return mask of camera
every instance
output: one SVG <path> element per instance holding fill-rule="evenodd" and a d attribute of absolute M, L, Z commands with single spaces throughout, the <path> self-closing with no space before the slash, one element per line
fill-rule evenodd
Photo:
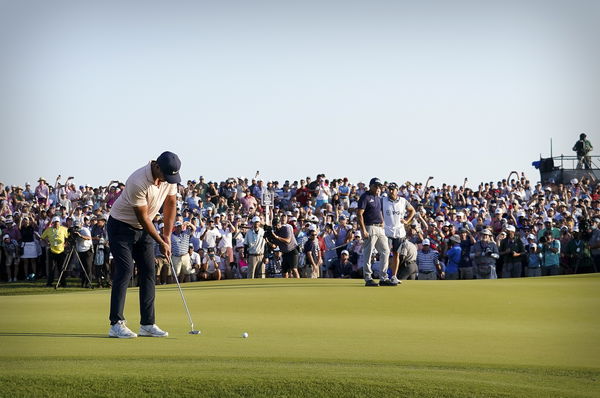
<path fill-rule="evenodd" d="M 75 245 L 77 238 L 77 237 L 79 234 L 80 228 L 74 226 L 67 229 L 69 235 L 66 241 L 68 245 Z"/>
<path fill-rule="evenodd" d="M 486 247 L 484 254 L 489 257 L 492 256 L 493 251 L 492 250 L 489 246 L 487 249 Z"/>
<path fill-rule="evenodd" d="M 273 236 L 273 227 L 269 225 L 265 225 L 264 228 L 265 233 L 264 234 L 264 238 L 267 239 L 274 239 Z"/>

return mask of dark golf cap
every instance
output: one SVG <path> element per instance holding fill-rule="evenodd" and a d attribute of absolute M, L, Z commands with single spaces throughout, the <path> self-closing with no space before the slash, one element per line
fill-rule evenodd
<path fill-rule="evenodd" d="M 172 184 L 181 182 L 181 177 L 179 171 L 181 166 L 181 162 L 178 156 L 172 152 L 166 151 L 161 154 L 156 160 L 161 170 L 164 174 L 167 182 Z"/>
<path fill-rule="evenodd" d="M 374 178 L 371 179 L 369 185 L 383 185 L 379 178 L 374 177 Z"/>

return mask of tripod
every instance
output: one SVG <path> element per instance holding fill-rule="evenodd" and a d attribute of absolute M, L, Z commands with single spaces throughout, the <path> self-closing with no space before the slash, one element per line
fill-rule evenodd
<path fill-rule="evenodd" d="M 71 246 L 71 248 L 67 254 L 63 262 L 58 280 L 54 288 L 56 290 L 60 283 L 64 273 L 66 270 L 74 253 L 87 279 L 90 288 L 93 289 L 93 286 L 89 276 L 84 266 L 78 253 L 75 248 L 75 246 Z"/>

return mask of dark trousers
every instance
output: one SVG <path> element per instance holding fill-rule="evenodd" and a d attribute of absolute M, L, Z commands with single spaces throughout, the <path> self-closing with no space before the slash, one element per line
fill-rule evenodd
<path fill-rule="evenodd" d="M 58 254 L 55 253 L 49 250 L 48 252 L 49 258 L 49 269 L 47 279 L 47 286 L 52 286 L 54 279 L 55 271 L 60 274 L 64 260 L 65 260 L 65 255 L 64 251 Z M 66 277 L 63 277 L 62 281 L 61 286 L 66 286 Z"/>
<path fill-rule="evenodd" d="M 82 264 L 80 264 L 83 268 L 80 273 L 81 282 L 82 286 L 89 283 L 83 270 L 84 269 L 90 279 L 91 279 L 92 275 L 91 273 L 92 269 L 93 257 L 94 254 L 92 249 L 84 252 L 78 252 L 78 254 Z"/>
<path fill-rule="evenodd" d="M 155 269 L 154 240 L 146 231 L 134 228 L 128 224 L 110 217 L 107 224 L 107 228 L 110 244 L 110 249 L 113 256 L 113 265 L 110 313 L 109 319 L 112 325 L 125 318 L 123 314 L 127 289 L 134 270 L 134 261 L 138 269 L 140 313 L 140 324 L 145 325 L 155 324 L 155 312 L 154 308 L 155 294 Z"/>
<path fill-rule="evenodd" d="M 295 248 L 289 252 L 285 253 L 283 253 L 282 258 L 282 272 L 285 273 L 292 271 L 292 269 L 296 268 L 297 270 L 298 266 L 298 248 Z"/>

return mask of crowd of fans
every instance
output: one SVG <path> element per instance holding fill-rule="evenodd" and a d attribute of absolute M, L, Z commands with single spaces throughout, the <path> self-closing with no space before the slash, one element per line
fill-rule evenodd
<path fill-rule="evenodd" d="M 329 178 L 321 174 L 314 179 L 307 177 L 299 181 L 263 181 L 259 179 L 233 178 L 220 182 L 207 181 L 201 177 L 178 187 L 178 213 L 172 238 L 172 258 L 166 260 L 156 248 L 157 284 L 174 283 L 171 261 L 181 281 L 214 280 L 229 278 L 300 277 L 362 278 L 363 238 L 355 217 L 359 198 L 369 187 L 362 182 L 352 183 L 346 178 Z M 573 180 L 567 185 L 532 183 L 524 174 L 513 173 L 505 180 L 480 184 L 476 187 L 449 185 L 434 186 L 427 183 L 396 181 L 400 193 L 416 210 L 397 254 L 400 260 L 399 276 L 404 279 L 461 279 L 532 276 L 595 272 L 600 268 L 600 184 L 594 186 L 590 180 Z M 63 183 L 60 176 L 51 184 L 41 177 L 35 185 L 9 186 L 0 183 L 1 279 L 9 282 L 47 278 L 47 285 L 52 287 L 58 270 L 48 265 L 53 261 L 63 263 L 68 277 L 81 277 L 81 285 L 109 286 L 111 259 L 105 224 L 112 206 L 125 185 L 115 180 L 102 187 L 76 186 L 71 176 Z M 285 267 L 285 258 L 292 250 L 298 254 L 297 268 Z M 160 213 L 152 219 L 157 230 L 163 228 Z M 386 195 L 387 183 L 383 183 L 381 194 Z M 373 269 L 377 270 L 377 256 L 375 252 Z"/>

